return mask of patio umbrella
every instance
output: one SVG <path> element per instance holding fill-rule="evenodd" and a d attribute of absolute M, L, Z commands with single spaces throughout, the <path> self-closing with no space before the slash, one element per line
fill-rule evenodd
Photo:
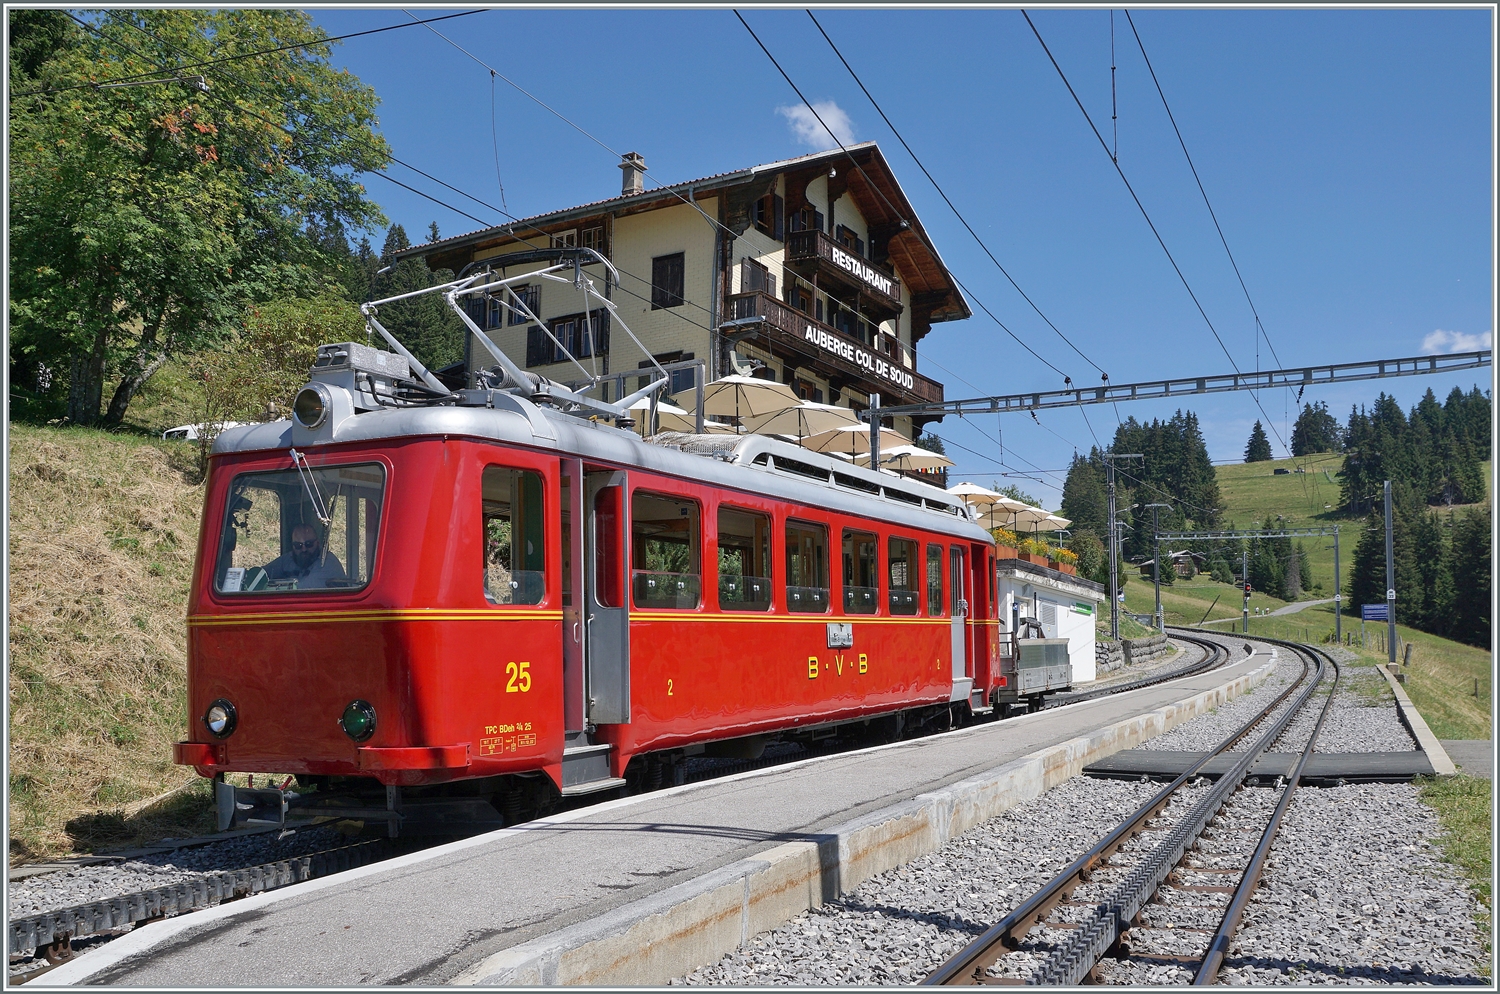
<path fill-rule="evenodd" d="M 1040 525 L 1039 530 L 1048 531 L 1055 531 L 1068 528 L 1072 523 L 1071 519 L 1067 519 L 1060 516 L 1055 513 L 1050 513 L 1047 518 Z"/>
<path fill-rule="evenodd" d="M 665 401 L 657 401 L 658 431 L 676 431 L 692 433 L 696 431 L 696 419 L 693 413 Z M 643 436 L 649 433 L 650 427 L 648 423 L 649 418 L 650 398 L 644 398 L 631 405 L 629 410 L 636 413 L 637 426 Z M 708 434 L 737 433 L 730 425 L 704 420 L 704 431 Z"/>
<path fill-rule="evenodd" d="M 953 461 L 944 455 L 912 445 L 899 445 L 887 450 L 882 446 L 881 459 L 881 466 L 909 471 L 941 469 L 956 465 Z M 855 459 L 856 463 L 867 466 L 870 462 L 868 453 Z"/>
<path fill-rule="evenodd" d="M 731 375 L 709 383 L 704 388 L 704 410 L 707 415 L 730 416 L 740 419 L 764 417 L 798 405 L 801 401 L 788 386 L 759 378 Z M 686 408 L 695 402 L 695 394 L 692 389 L 675 394 L 672 399 Z"/>
<path fill-rule="evenodd" d="M 860 453 L 868 453 L 870 448 L 870 431 L 868 425 L 852 425 L 821 432 L 801 439 L 801 445 L 814 451 L 846 453 L 852 457 Z M 883 451 L 888 446 L 911 444 L 910 440 L 894 430 L 882 427 L 880 431 L 880 444 Z"/>
<path fill-rule="evenodd" d="M 803 402 L 772 414 L 747 420 L 745 426 L 748 432 L 760 434 L 774 434 L 795 435 L 799 439 L 825 431 L 841 427 L 863 425 L 854 411 L 833 405 L 811 402 Z"/>
<path fill-rule="evenodd" d="M 983 515 L 980 523 L 989 528 L 1002 527 L 1015 531 L 1022 531 L 1024 526 L 1033 526 L 1050 517 L 1049 511 L 1019 502 L 1012 502 L 1022 505 L 1018 508 L 1009 508 L 998 505 Z M 1028 527 L 1023 530 L 1037 531 L 1035 527 Z"/>

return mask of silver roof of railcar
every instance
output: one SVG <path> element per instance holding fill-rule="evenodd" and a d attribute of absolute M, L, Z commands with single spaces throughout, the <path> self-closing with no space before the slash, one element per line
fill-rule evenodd
<path fill-rule="evenodd" d="M 461 436 L 548 450 L 808 505 L 988 542 L 991 536 L 973 520 L 964 502 L 938 487 L 862 467 L 767 436 L 688 435 L 668 432 L 645 441 L 634 433 L 539 406 L 509 393 L 492 393 L 493 406 L 428 406 L 368 411 L 349 417 L 335 427 L 331 445 L 440 436 Z M 216 438 L 211 452 L 216 455 L 292 448 L 293 422 L 280 421 L 226 430 Z M 807 470 L 827 474 L 822 481 L 806 474 Z M 798 469 L 786 470 L 787 463 L 801 464 Z M 324 446 L 306 446 L 309 454 Z"/>

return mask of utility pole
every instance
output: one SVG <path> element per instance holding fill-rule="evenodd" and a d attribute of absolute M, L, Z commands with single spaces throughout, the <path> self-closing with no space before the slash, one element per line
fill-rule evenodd
<path fill-rule="evenodd" d="M 1116 511 L 1115 459 L 1144 459 L 1142 454 L 1114 454 L 1106 451 L 1103 455 L 1106 464 L 1109 557 L 1111 618 L 1111 641 L 1119 641 L 1118 567 Z"/>
<path fill-rule="evenodd" d="M 1244 590 L 1242 603 L 1243 629 L 1244 634 L 1249 634 L 1249 602 L 1251 590 L 1251 585 L 1248 573 L 1248 540 L 1242 545 L 1242 575 Z"/>
<path fill-rule="evenodd" d="M 1335 619 L 1335 644 L 1342 644 L 1342 639 L 1341 623 L 1342 617 L 1341 613 L 1342 609 L 1340 583 L 1339 535 L 1337 525 L 1333 529 L 1334 539 L 1334 587 Z"/>
<path fill-rule="evenodd" d="M 1158 524 L 1158 509 L 1165 507 L 1171 510 L 1171 505 L 1162 503 L 1152 503 L 1144 506 L 1152 509 L 1155 564 L 1153 569 L 1155 592 L 1155 612 L 1156 626 L 1160 633 L 1164 634 L 1165 630 L 1160 587 L 1160 534 Z"/>
<path fill-rule="evenodd" d="M 1396 643 L 1395 601 L 1392 520 L 1391 495 L 1391 480 L 1385 480 L 1383 489 L 1384 501 L 1386 578 L 1387 582 L 1386 596 L 1388 633 L 1387 645 L 1389 665 L 1394 666 L 1397 658 Z"/>

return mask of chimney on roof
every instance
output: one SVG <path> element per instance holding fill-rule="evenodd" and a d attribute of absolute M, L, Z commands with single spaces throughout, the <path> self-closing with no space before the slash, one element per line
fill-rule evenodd
<path fill-rule="evenodd" d="M 644 174 L 647 168 L 643 156 L 636 152 L 629 152 L 622 156 L 622 160 L 619 166 L 623 172 L 622 183 L 622 196 L 626 196 L 641 193 L 644 189 Z"/>

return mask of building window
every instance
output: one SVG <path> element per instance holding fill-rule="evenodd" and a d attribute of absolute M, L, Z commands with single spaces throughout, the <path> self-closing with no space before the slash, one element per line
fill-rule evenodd
<path fill-rule="evenodd" d="M 666 393 L 670 395 L 694 388 L 697 369 L 693 367 L 668 371 L 669 381 Z M 695 359 L 695 353 L 675 350 L 667 353 L 655 354 L 653 358 L 655 363 L 665 366 L 678 362 Z M 645 388 L 655 377 L 654 362 L 643 360 L 638 363 L 638 368 L 644 370 L 651 369 L 651 375 L 638 377 L 636 389 Z"/>
<path fill-rule="evenodd" d="M 557 233 L 552 236 L 553 248 L 576 248 L 578 244 L 578 233 L 577 229 L 572 229 L 567 231 Z"/>
<path fill-rule="evenodd" d="M 771 273 L 767 267 L 755 260 L 746 257 L 742 260 L 741 271 L 741 292 L 746 293 L 759 291 L 775 296 L 777 283 L 775 275 Z"/>
<path fill-rule="evenodd" d="M 605 249 L 604 226 L 595 226 L 584 229 L 582 233 L 582 247 L 596 251 L 601 255 L 606 255 Z"/>
<path fill-rule="evenodd" d="M 854 234 L 853 230 L 843 225 L 838 225 L 836 231 L 836 240 L 859 256 L 864 257 L 865 242 Z"/>
<path fill-rule="evenodd" d="M 603 310 L 586 313 L 561 317 L 547 323 L 553 338 L 548 337 L 539 326 L 533 325 L 527 329 L 527 349 L 526 364 L 529 368 L 568 360 L 564 348 L 577 359 L 607 354 L 609 350 L 609 314 Z"/>
<path fill-rule="evenodd" d="M 684 253 L 679 252 L 671 255 L 654 257 L 652 261 L 652 286 L 651 309 L 661 309 L 679 306 L 684 303 Z"/>
<path fill-rule="evenodd" d="M 790 231 L 795 232 L 807 230 L 823 231 L 823 215 L 809 206 L 805 207 L 789 216 L 788 221 Z"/>
<path fill-rule="evenodd" d="M 752 221 L 758 230 L 778 241 L 784 240 L 783 221 L 784 209 L 783 198 L 773 193 L 759 199 L 752 206 Z"/>
<path fill-rule="evenodd" d="M 511 288 L 521 304 L 533 314 L 539 317 L 540 307 L 540 285 L 523 285 Z M 516 309 L 515 302 L 507 300 L 511 307 L 507 323 L 512 326 L 524 324 L 530 319 Z"/>

